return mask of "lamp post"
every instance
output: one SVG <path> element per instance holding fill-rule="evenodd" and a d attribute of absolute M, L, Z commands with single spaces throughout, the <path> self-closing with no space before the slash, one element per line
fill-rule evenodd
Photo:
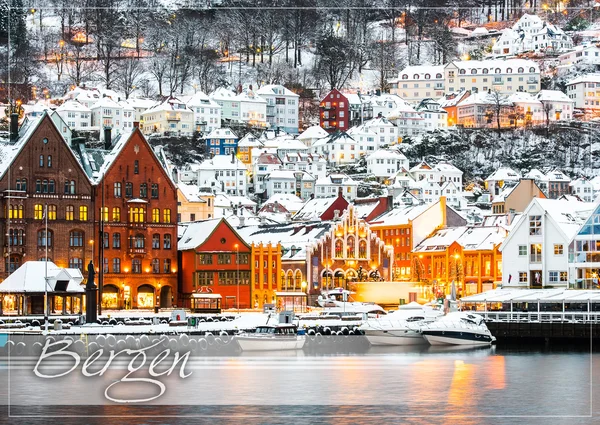
<path fill-rule="evenodd" d="M 461 297 L 463 294 L 464 290 L 463 286 L 460 283 L 461 271 L 462 265 L 460 261 L 460 254 L 456 253 L 454 256 L 455 262 L 455 274 L 457 285 L 459 285 L 459 288 L 461 288 Z"/>
<path fill-rule="evenodd" d="M 237 291 L 236 301 L 237 305 L 237 312 L 239 316 L 239 295 L 240 297 L 239 288 L 239 245 L 235 243 L 234 247 L 236 250 L 236 265 Z"/>
<path fill-rule="evenodd" d="M 306 293 L 307 299 L 308 299 L 307 289 L 308 285 L 306 281 L 302 281 L 301 284 L 301 286 L 302 292 Z M 302 310 L 304 311 L 306 308 L 305 306 Z"/>

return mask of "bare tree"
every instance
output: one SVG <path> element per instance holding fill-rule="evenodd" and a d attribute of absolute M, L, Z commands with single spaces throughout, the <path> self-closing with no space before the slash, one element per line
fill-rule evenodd
<path fill-rule="evenodd" d="M 508 102 L 508 97 L 495 90 L 488 93 L 486 97 L 488 104 L 487 112 L 488 116 L 495 117 L 498 133 L 501 129 L 501 118 L 506 111 L 513 106 L 509 100 Z"/>
<path fill-rule="evenodd" d="M 73 43 L 69 45 L 66 67 L 67 74 L 74 85 L 78 86 L 89 78 L 96 70 L 95 61 L 91 60 L 86 53 L 88 52 L 83 43 Z"/>
<path fill-rule="evenodd" d="M 553 108 L 553 103 L 545 100 L 541 100 L 542 106 L 542 110 L 544 114 L 546 123 L 546 136 L 549 136 L 550 118 Z"/>
<path fill-rule="evenodd" d="M 356 68 L 356 55 L 348 41 L 329 32 L 318 39 L 317 44 L 318 60 L 316 69 L 317 73 L 323 77 L 328 84 L 330 89 L 339 88 L 343 87 L 347 81 L 352 75 Z"/>
<path fill-rule="evenodd" d="M 120 91 L 124 93 L 126 99 L 130 98 L 129 97 L 136 88 L 144 71 L 138 59 L 129 58 L 120 62 L 115 77 L 115 85 Z"/>
<path fill-rule="evenodd" d="M 390 92 L 389 79 L 396 75 L 397 71 L 400 67 L 397 60 L 397 51 L 395 42 L 391 41 L 380 40 L 371 44 L 373 53 L 371 63 L 372 68 L 376 70 L 379 77 L 378 80 L 378 88 L 383 93 Z"/>

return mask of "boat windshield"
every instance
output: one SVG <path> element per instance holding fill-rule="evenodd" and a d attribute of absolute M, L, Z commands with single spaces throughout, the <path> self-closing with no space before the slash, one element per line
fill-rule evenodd
<path fill-rule="evenodd" d="M 255 333 L 266 334 L 274 334 L 275 332 L 275 328 L 271 327 L 257 327 Z"/>

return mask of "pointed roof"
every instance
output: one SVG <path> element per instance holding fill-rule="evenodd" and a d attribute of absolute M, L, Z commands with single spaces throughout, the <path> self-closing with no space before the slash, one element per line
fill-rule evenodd
<path fill-rule="evenodd" d="M 79 269 L 60 268 L 51 261 L 27 261 L 13 273 L 6 278 L 0 285 L 0 293 L 43 293 L 47 289 L 49 293 L 55 292 L 56 282 L 63 281 L 67 281 L 66 292 L 73 293 L 84 293 L 85 291 L 81 284 L 83 280 L 83 275 Z M 45 277 L 48 276 L 47 287 Z"/>

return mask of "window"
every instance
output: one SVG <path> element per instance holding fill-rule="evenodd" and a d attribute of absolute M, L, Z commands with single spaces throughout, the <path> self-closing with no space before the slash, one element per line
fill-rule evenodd
<path fill-rule="evenodd" d="M 218 254 L 218 264 L 231 264 L 231 254 Z"/>
<path fill-rule="evenodd" d="M 71 231 L 69 237 L 69 246 L 72 247 L 82 247 L 83 245 L 84 236 L 82 231 Z"/>
<path fill-rule="evenodd" d="M 39 158 L 39 167 L 43 168 L 44 166 L 44 164 L 45 160 L 44 155 L 40 155 Z"/>
<path fill-rule="evenodd" d="M 41 180 L 37 179 L 36 182 L 36 193 L 41 193 L 42 188 L 41 190 L 42 185 L 41 184 Z"/>
<path fill-rule="evenodd" d="M 38 240 L 38 248 L 51 247 L 53 246 L 53 232 L 49 229 L 46 235 L 46 230 L 41 230 L 37 232 Z"/>
<path fill-rule="evenodd" d="M 519 272 L 519 283 L 527 283 L 528 281 L 528 276 L 526 272 Z"/>
<path fill-rule="evenodd" d="M 133 259 L 132 262 L 132 273 L 140 274 L 142 271 L 141 260 L 139 259 Z"/>
<path fill-rule="evenodd" d="M 52 167 L 52 157 L 53 156 L 49 155 L 47 157 L 47 167 L 50 168 Z"/>
<path fill-rule="evenodd" d="M 163 249 L 171 249 L 171 235 L 169 234 L 165 234 L 163 237 Z"/>
<path fill-rule="evenodd" d="M 139 174 L 139 162 L 140 161 L 136 160 L 134 162 L 134 174 Z"/>
<path fill-rule="evenodd" d="M 163 272 L 164 273 L 170 273 L 171 271 L 171 260 L 169 259 L 165 259 L 163 265 L 164 263 Z"/>
<path fill-rule="evenodd" d="M 527 249 L 526 245 L 519 245 L 518 248 L 518 255 L 521 256 L 526 256 L 527 254 Z"/>
<path fill-rule="evenodd" d="M 134 207 L 130 209 L 130 214 L 129 221 L 135 223 L 143 223 L 145 220 L 145 210 L 141 207 Z"/>
<path fill-rule="evenodd" d="M 158 184 L 154 183 L 151 186 L 151 196 L 153 199 L 157 199 L 159 197 L 158 188 Z"/>
<path fill-rule="evenodd" d="M 21 246 L 25 245 L 25 231 L 21 229 L 10 229 L 9 236 L 8 240 L 9 246 Z"/>
<path fill-rule="evenodd" d="M 69 261 L 69 268 L 77 268 L 81 270 L 83 270 L 83 260 L 80 258 L 71 258 Z"/>
<path fill-rule="evenodd" d="M 105 248 L 109 248 L 110 244 L 109 243 L 109 234 L 108 232 L 104 232 L 103 237 L 103 247 Z"/>
<path fill-rule="evenodd" d="M 562 271 L 560 272 L 559 273 L 559 281 L 562 282 L 567 282 L 567 273 L 566 271 Z"/>
<path fill-rule="evenodd" d="M 121 211 L 120 207 L 113 207 L 112 212 L 112 221 L 115 222 L 120 222 L 121 218 Z"/>
<path fill-rule="evenodd" d="M 101 207 L 99 211 L 101 221 L 108 222 L 108 217 L 109 219 L 108 212 L 108 207 Z"/>
<path fill-rule="evenodd" d="M 9 205 L 8 216 L 9 219 L 23 219 L 23 205 Z"/>
<path fill-rule="evenodd" d="M 56 190 L 55 185 L 55 181 L 51 179 L 48 184 L 48 192 L 52 194 L 54 194 Z"/>
<path fill-rule="evenodd" d="M 16 190 L 19 191 L 27 191 L 27 179 L 23 178 L 24 179 L 17 179 L 16 182 Z"/>
<path fill-rule="evenodd" d="M 121 271 L 121 267 L 120 269 L 121 262 L 120 258 L 114 258 L 113 261 L 112 273 L 120 273 Z"/>
<path fill-rule="evenodd" d="M 534 263 L 538 263 L 542 261 L 542 245 L 540 244 L 531 244 L 530 247 L 530 262 Z"/>
<path fill-rule="evenodd" d="M 133 184 L 130 182 L 126 182 L 125 185 L 125 197 L 128 198 L 132 198 L 133 196 Z"/>
<path fill-rule="evenodd" d="M 156 208 L 155 207 L 152 211 L 152 222 L 155 223 L 159 223 L 160 221 L 160 209 Z"/>
<path fill-rule="evenodd" d="M 160 235 L 158 234 L 154 234 L 152 240 L 152 248 L 155 249 L 160 249 Z"/>
<path fill-rule="evenodd" d="M 86 206 L 80 206 L 79 211 L 79 220 L 82 221 L 87 221 L 88 219 L 88 207 Z"/>
<path fill-rule="evenodd" d="M 530 230 L 529 234 L 532 235 L 538 235 L 536 236 L 542 235 L 541 221 L 541 217 L 540 215 L 537 215 L 533 216 L 529 216 L 529 226 Z"/>
<path fill-rule="evenodd" d="M 213 264 L 212 258 L 212 254 L 199 254 L 199 260 L 200 264 L 205 265 L 209 265 Z"/>
<path fill-rule="evenodd" d="M 171 210 L 169 209 L 164 209 L 163 212 L 163 222 L 166 223 L 171 223 Z"/>
<path fill-rule="evenodd" d="M 44 217 L 43 206 L 40 204 L 36 204 L 34 207 L 34 219 L 37 220 L 42 220 Z"/>
<path fill-rule="evenodd" d="M 70 180 L 68 180 L 65 181 L 64 192 L 66 194 L 75 194 L 76 190 L 75 180 L 68 181 Z"/>
<path fill-rule="evenodd" d="M 57 206 L 55 205 L 50 205 L 46 208 L 48 208 L 48 220 L 56 220 L 57 216 Z"/>
<path fill-rule="evenodd" d="M 563 255 L 563 245 L 561 244 L 554 244 L 554 255 Z"/>
<path fill-rule="evenodd" d="M 130 249 L 141 249 L 145 248 L 145 238 L 143 234 L 135 234 L 137 235 L 131 237 L 129 241 L 130 247 Z"/>
<path fill-rule="evenodd" d="M 113 186 L 114 186 L 114 197 L 119 198 L 123 195 L 121 193 L 122 187 L 122 186 L 121 182 L 115 182 Z"/>
<path fill-rule="evenodd" d="M 155 258 L 156 259 L 152 259 L 152 273 L 160 273 L 160 260 Z"/>
<path fill-rule="evenodd" d="M 142 183 L 140 186 L 140 198 L 147 198 L 147 185 L 146 183 Z"/>
<path fill-rule="evenodd" d="M 48 193 L 48 182 L 45 178 L 42 182 L 42 193 Z"/>

